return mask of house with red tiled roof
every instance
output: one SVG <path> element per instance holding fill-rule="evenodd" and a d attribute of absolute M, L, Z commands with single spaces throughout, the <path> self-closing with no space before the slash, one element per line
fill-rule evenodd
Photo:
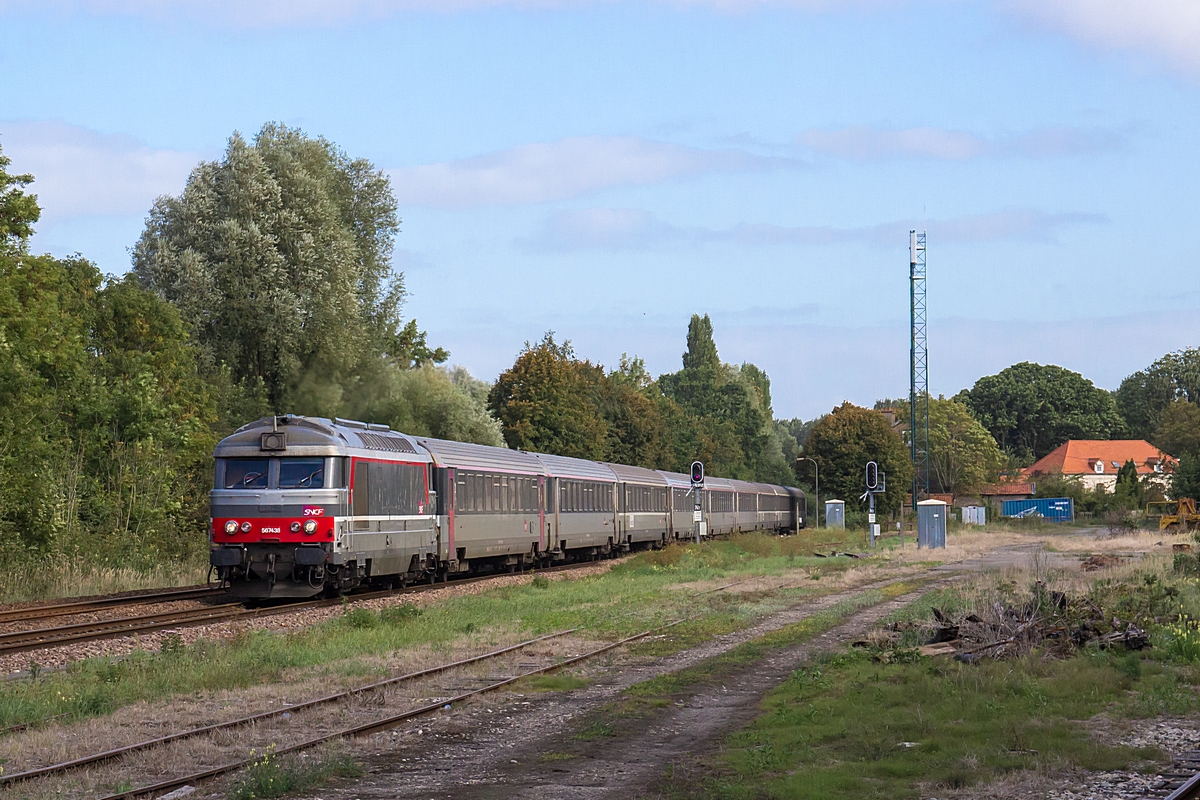
<path fill-rule="evenodd" d="M 1079 478 L 1089 490 L 1099 485 L 1111 492 L 1114 488 L 1118 471 L 1128 461 L 1133 461 L 1141 478 L 1149 477 L 1163 483 L 1176 466 L 1177 460 L 1144 440 L 1069 440 L 1024 470 L 1026 479 L 1035 481 L 1038 476 L 1059 474 Z"/>

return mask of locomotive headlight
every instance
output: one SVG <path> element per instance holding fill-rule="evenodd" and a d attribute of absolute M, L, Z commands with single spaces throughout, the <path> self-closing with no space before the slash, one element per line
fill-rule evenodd
<path fill-rule="evenodd" d="M 249 533 L 252 527 L 250 522 L 246 521 L 247 522 L 242 522 L 240 528 L 241 532 L 245 533 Z"/>
<path fill-rule="evenodd" d="M 303 524 L 304 533 L 309 535 L 314 534 L 317 530 L 317 524 L 316 520 L 310 520 L 305 521 L 304 526 Z"/>
<path fill-rule="evenodd" d="M 228 520 L 224 525 L 224 529 L 225 533 L 231 535 L 236 533 L 238 529 L 238 523 L 233 520 Z"/>
<path fill-rule="evenodd" d="M 301 523 L 297 521 L 293 521 L 290 525 L 291 532 L 295 533 L 301 531 Z"/>

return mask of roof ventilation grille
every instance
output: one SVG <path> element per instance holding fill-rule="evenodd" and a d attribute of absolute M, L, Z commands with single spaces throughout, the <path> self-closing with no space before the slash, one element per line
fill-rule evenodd
<path fill-rule="evenodd" d="M 391 452 L 417 454 L 416 450 L 404 437 L 359 431 L 358 435 L 365 448 Z"/>

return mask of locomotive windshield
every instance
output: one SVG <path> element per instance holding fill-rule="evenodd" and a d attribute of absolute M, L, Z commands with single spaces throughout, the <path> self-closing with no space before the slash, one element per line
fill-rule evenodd
<path fill-rule="evenodd" d="M 323 488 L 325 460 L 321 458 L 285 458 L 279 458 L 280 466 L 278 488 L 282 489 L 311 488 Z"/>
<path fill-rule="evenodd" d="M 266 488 L 268 484 L 269 459 L 228 459 L 225 465 L 224 488 L 228 489 L 251 488 Z"/>

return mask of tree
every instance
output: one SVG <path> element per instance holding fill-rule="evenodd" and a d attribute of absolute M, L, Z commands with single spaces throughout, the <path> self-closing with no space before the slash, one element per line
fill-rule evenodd
<path fill-rule="evenodd" d="M 557 342 L 549 331 L 537 345 L 526 344 L 513 366 L 500 375 L 489 396 L 489 407 L 501 423 L 504 438 L 511 448 L 598 460 L 605 456 L 607 427 L 598 407 L 598 395 L 604 375 L 602 368 L 576 358 L 569 341 Z"/>
<path fill-rule="evenodd" d="M 962 391 L 954 399 L 963 403 L 991 434 L 1001 449 L 1025 458 L 1040 458 L 1069 439 L 1107 439 L 1125 434 L 1125 427 L 1112 396 L 1077 373 L 1055 366 L 1023 362 L 1007 368 L 996 375 L 980 378 L 972 389 Z"/>
<path fill-rule="evenodd" d="M 201 163 L 193 172 L 181 196 L 159 198 L 133 253 L 133 273 L 141 283 L 175 305 L 190 325 L 191 334 L 213 365 L 225 363 L 236 383 L 261 381 L 273 408 L 320 414 L 345 401 L 348 385 L 386 354 L 399 368 L 446 360 L 445 350 L 429 348 L 414 321 L 402 326 L 400 312 L 404 298 L 403 278 L 391 268 L 392 249 L 399 222 L 387 176 L 364 159 L 353 160 L 325 138 L 311 139 L 298 130 L 268 123 L 249 145 L 235 132 L 221 161 Z"/>
<path fill-rule="evenodd" d="M 1173 456 L 1179 457 L 1186 453 L 1200 453 L 1200 407 L 1196 403 L 1183 400 L 1174 400 L 1160 415 L 1157 428 L 1151 440 L 1156 446 Z"/>
<path fill-rule="evenodd" d="M 936 492 L 960 495 L 976 490 L 983 484 L 994 479 L 1004 466 L 1005 459 L 992 436 L 960 401 L 940 396 L 929 401 L 929 444 L 931 489 Z M 884 405 L 896 413 L 898 421 L 907 426 L 909 418 L 909 404 L 907 400 L 891 400 Z"/>
<path fill-rule="evenodd" d="M 773 421 L 769 377 L 753 364 L 746 363 L 739 367 L 721 363 L 714 340 L 712 323 L 708 316 L 693 315 L 689 324 L 687 350 L 683 356 L 683 370 L 660 376 L 657 383 L 663 394 L 679 405 L 683 411 L 694 418 L 699 449 L 694 457 L 704 460 L 712 475 L 787 484 L 793 477 L 791 465 L 784 460 L 783 447 Z"/>
<path fill-rule="evenodd" d="M 1132 460 L 1128 460 L 1119 468 L 1114 488 L 1114 503 L 1124 509 L 1137 509 L 1143 506 L 1145 498 L 1145 486 L 1139 478 L 1136 465 Z"/>
<path fill-rule="evenodd" d="M 31 174 L 12 175 L 7 172 L 12 160 L 0 150 L 0 254 L 9 253 L 24 252 L 28 239 L 33 234 L 33 225 L 40 217 L 40 209 L 37 203 L 37 196 L 26 194 L 22 189 L 34 180 Z"/>
<path fill-rule="evenodd" d="M 827 497 L 842 498 L 849 504 L 855 503 L 865 490 L 864 471 L 867 461 L 875 460 L 887 477 L 887 492 L 877 500 L 881 512 L 890 513 L 898 512 L 910 487 L 912 468 L 909 453 L 900 437 L 879 412 L 855 406 L 846 402 L 821 419 L 813 428 L 805 448 L 805 454 L 816 459 L 819 465 L 822 494 Z"/>
<path fill-rule="evenodd" d="M 1162 447 L 1154 438 L 1166 410 L 1177 400 L 1184 400 L 1194 404 L 1200 403 L 1200 348 L 1187 348 L 1163 356 L 1147 368 L 1125 378 L 1115 394 L 1118 409 L 1135 438 L 1147 439 Z"/>
<path fill-rule="evenodd" d="M 1190 498 L 1200 500 L 1200 454 L 1188 452 L 1182 456 L 1171 477 L 1170 488 L 1170 495 L 1172 499 Z"/>

